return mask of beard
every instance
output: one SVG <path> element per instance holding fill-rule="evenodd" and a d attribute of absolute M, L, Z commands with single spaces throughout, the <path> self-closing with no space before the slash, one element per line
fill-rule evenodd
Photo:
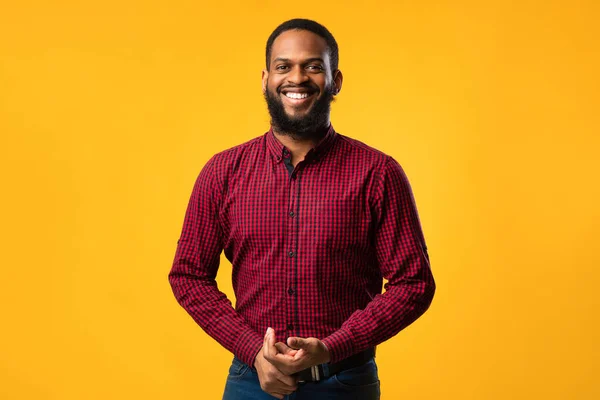
<path fill-rule="evenodd" d="M 333 94 L 332 85 L 324 89 L 325 90 L 321 97 L 316 99 L 309 109 L 304 115 L 297 117 L 289 116 L 285 110 L 283 102 L 280 97 L 280 92 L 276 95 L 272 94 L 268 88 L 264 93 L 264 95 L 271 118 L 271 123 L 280 133 L 296 139 L 310 139 L 315 138 L 321 135 L 323 130 L 329 127 L 330 103 L 335 100 Z M 314 92 L 313 88 L 308 88 L 310 89 Z"/>

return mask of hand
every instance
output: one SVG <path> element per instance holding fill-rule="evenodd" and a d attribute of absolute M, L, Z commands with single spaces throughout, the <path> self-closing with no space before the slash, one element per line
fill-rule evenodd
<path fill-rule="evenodd" d="M 265 336 L 267 345 L 263 347 L 263 357 L 280 371 L 286 375 L 292 375 L 307 368 L 330 361 L 330 354 L 325 344 L 318 339 L 311 337 L 307 338 L 293 337 L 289 337 L 287 341 L 287 345 L 281 342 L 275 343 L 275 333 L 273 329 L 269 328 Z"/>
<path fill-rule="evenodd" d="M 285 395 L 289 395 L 297 389 L 297 378 L 295 377 L 286 375 L 280 371 L 272 364 L 264 358 L 264 353 L 265 349 L 271 346 L 275 346 L 274 332 L 270 337 L 268 329 L 265 335 L 262 350 L 258 352 L 254 362 L 254 366 L 257 371 L 261 388 L 262 390 L 279 399 L 283 399 Z M 282 348 L 283 354 L 292 357 L 298 352 L 289 348 L 289 350 Z"/>

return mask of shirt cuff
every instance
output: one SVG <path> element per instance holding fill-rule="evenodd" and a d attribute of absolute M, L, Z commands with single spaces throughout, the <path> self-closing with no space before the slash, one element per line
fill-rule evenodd
<path fill-rule="evenodd" d="M 340 329 L 335 332 L 326 338 L 322 339 L 322 341 L 328 349 L 330 354 L 330 364 L 336 363 L 354 354 L 355 350 L 353 344 L 354 341 L 353 338 L 349 332 L 343 329 Z"/>
<path fill-rule="evenodd" d="M 234 355 L 242 361 L 252 368 L 254 368 L 254 364 L 255 358 L 263 344 L 264 338 L 259 335 L 255 332 L 250 329 L 241 333 L 237 341 L 235 348 Z"/>

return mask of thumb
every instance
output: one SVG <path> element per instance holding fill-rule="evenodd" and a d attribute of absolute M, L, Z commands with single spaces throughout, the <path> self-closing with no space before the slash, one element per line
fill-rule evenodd
<path fill-rule="evenodd" d="M 297 337 L 289 337 L 287 341 L 289 347 L 296 349 L 300 349 L 302 348 L 306 349 L 308 345 L 308 341 L 306 339 Z"/>
<path fill-rule="evenodd" d="M 267 342 L 269 346 L 274 346 L 275 344 L 276 339 L 275 336 L 275 331 L 274 329 L 269 327 L 267 330 L 267 335 L 266 333 L 267 338 Z"/>

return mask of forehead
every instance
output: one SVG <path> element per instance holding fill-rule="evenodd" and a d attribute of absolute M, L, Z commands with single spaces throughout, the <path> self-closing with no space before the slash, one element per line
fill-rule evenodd
<path fill-rule="evenodd" d="M 329 57 L 327 43 L 325 39 L 307 30 L 302 30 L 292 29 L 282 33 L 274 40 L 271 50 L 271 61 L 278 57 L 293 59 L 302 59 L 316 57 L 321 57 L 325 62 L 329 62 Z"/>

